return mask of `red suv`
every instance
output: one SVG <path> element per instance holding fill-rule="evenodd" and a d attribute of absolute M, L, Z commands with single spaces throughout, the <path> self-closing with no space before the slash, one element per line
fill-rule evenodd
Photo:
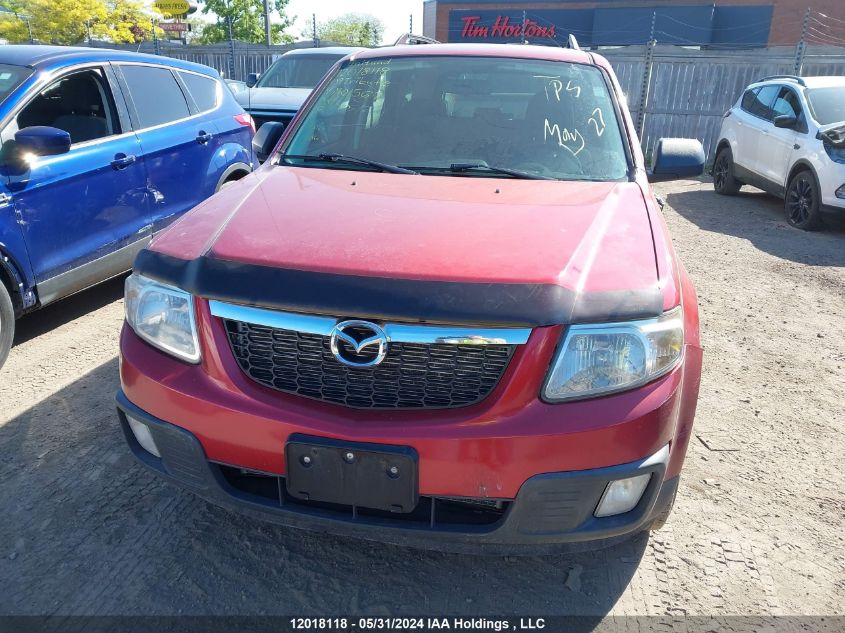
<path fill-rule="evenodd" d="M 121 340 L 119 415 L 130 448 L 147 467 L 216 504 L 286 525 L 433 548 L 526 551 L 574 541 L 609 541 L 662 524 L 672 507 L 694 417 L 702 366 L 695 290 L 675 254 L 649 181 L 699 175 L 705 157 L 698 141 L 663 139 L 648 174 L 625 101 L 607 60 L 580 50 L 529 46 L 432 44 L 358 52 L 335 65 L 279 140 L 280 124 L 267 123 L 256 137 L 257 150 L 269 157 L 263 167 L 196 207 L 142 250 L 126 286 L 126 321 Z"/>

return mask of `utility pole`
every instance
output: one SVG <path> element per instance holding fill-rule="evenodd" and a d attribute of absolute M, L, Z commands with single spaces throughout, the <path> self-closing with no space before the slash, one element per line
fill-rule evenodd
<path fill-rule="evenodd" d="M 150 19 L 153 38 L 154 48 L 154 52 L 157 56 L 161 54 L 159 41 L 157 37 L 156 27 L 156 23 L 154 18 Z"/>
<path fill-rule="evenodd" d="M 269 6 L 269 0 L 263 0 L 264 23 L 265 39 L 265 45 L 269 47 L 272 43 L 271 36 L 270 11 Z"/>
<path fill-rule="evenodd" d="M 29 43 L 32 44 L 34 43 L 33 33 L 31 23 L 31 19 L 27 16 L 22 15 L 18 15 L 19 18 L 23 20 L 26 24 L 28 29 Z"/>
<path fill-rule="evenodd" d="M 87 37 L 88 46 L 92 48 L 92 40 L 90 26 L 90 20 L 86 20 L 85 22 Z"/>
<path fill-rule="evenodd" d="M 811 14 L 811 9 L 808 7 L 805 12 L 800 39 L 796 47 L 793 71 L 795 75 L 802 75 L 804 58 L 806 50 L 806 41 L 808 33 L 809 21 Z"/>
<path fill-rule="evenodd" d="M 644 70 L 639 103 L 637 122 L 637 133 L 642 143 L 644 132 L 646 114 L 649 98 L 653 67 L 653 60 L 654 50 L 656 46 L 655 32 L 656 18 L 656 12 L 653 12 L 650 33 L 650 38 L 646 45 L 644 64 Z"/>
<path fill-rule="evenodd" d="M 231 80 L 235 78 L 235 43 L 233 34 L 232 18 L 230 14 L 227 19 L 228 25 L 229 51 L 229 61 L 228 76 Z"/>
<path fill-rule="evenodd" d="M 528 44 L 526 33 L 527 17 L 527 13 L 524 9 L 522 15 L 522 44 Z"/>

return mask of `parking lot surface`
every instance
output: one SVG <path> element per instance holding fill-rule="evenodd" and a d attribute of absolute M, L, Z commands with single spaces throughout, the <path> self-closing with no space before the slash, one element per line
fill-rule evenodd
<path fill-rule="evenodd" d="M 732 615 L 845 614 L 845 418 L 845 335 L 845 221 L 834 224 L 822 233 L 805 233 L 786 226 L 780 201 L 749 189 L 736 198 L 717 197 L 708 183 L 684 181 L 657 187 L 667 201 L 664 213 L 679 252 L 698 288 L 705 356 L 699 412 L 674 513 L 664 530 L 597 552 L 529 558 L 478 557 L 419 551 L 280 528 L 228 513 L 162 482 L 133 461 L 115 419 L 113 397 L 118 385 L 117 340 L 122 321 L 122 279 L 115 280 L 19 320 L 16 343 L 0 378 L 0 614 L 441 614 Z"/>

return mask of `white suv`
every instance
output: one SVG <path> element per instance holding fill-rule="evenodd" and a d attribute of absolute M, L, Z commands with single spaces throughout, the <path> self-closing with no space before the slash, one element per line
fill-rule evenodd
<path fill-rule="evenodd" d="M 785 199 L 786 218 L 792 226 L 807 230 L 819 229 L 822 224 L 821 213 L 831 211 L 845 211 L 845 77 L 822 77 L 802 78 L 785 74 L 766 78 L 749 86 L 737 102 L 723 117 L 713 168 L 714 191 L 724 195 L 735 195 L 743 184 L 752 185 Z"/>

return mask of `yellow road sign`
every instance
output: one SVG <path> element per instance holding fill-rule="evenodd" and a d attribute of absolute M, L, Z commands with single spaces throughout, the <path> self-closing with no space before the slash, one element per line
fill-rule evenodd
<path fill-rule="evenodd" d="M 168 16 L 183 15 L 189 13 L 191 6 L 187 0 L 155 0 L 152 5 L 164 15 Z"/>

